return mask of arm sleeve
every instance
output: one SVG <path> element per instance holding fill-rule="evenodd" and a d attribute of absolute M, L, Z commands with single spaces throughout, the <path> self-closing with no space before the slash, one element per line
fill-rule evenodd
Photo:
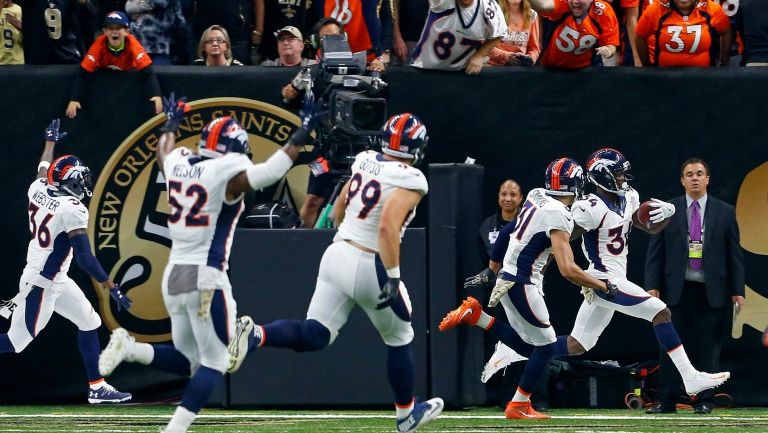
<path fill-rule="evenodd" d="M 81 102 L 84 94 L 85 86 L 86 76 L 89 72 L 82 67 L 78 67 L 76 72 L 73 86 L 70 99 L 72 101 L 76 101 Z"/>
<path fill-rule="evenodd" d="M 292 166 L 293 162 L 289 156 L 282 150 L 278 150 L 266 161 L 262 163 L 253 165 L 246 170 L 246 175 L 248 179 L 249 183 L 253 190 L 260 190 L 279 181 Z"/>
<path fill-rule="evenodd" d="M 711 13 L 711 24 L 714 29 L 719 33 L 723 33 L 730 28 L 730 20 L 723 10 L 720 4 L 716 3 L 710 3 L 709 6 Z"/>
<path fill-rule="evenodd" d="M 573 204 L 571 211 L 575 224 L 587 231 L 592 230 L 596 227 L 596 222 L 594 216 L 592 215 L 590 202 L 585 200 L 580 200 Z"/>
<path fill-rule="evenodd" d="M 91 250 L 87 235 L 83 234 L 79 234 L 70 238 L 70 244 L 72 245 L 74 252 L 74 257 L 78 265 L 82 269 L 97 281 L 102 282 L 108 280 L 109 278 L 103 268 L 93 254 Z"/>
<path fill-rule="evenodd" d="M 618 46 L 620 45 L 619 27 L 615 12 L 613 10 L 610 5 L 605 5 L 604 13 L 601 17 L 601 24 L 603 28 L 599 38 L 599 46 L 611 45 Z"/>
<path fill-rule="evenodd" d="M 158 79 L 154 69 L 151 64 L 146 67 L 142 69 L 140 69 L 139 73 L 144 74 L 147 85 L 147 89 L 149 90 L 151 96 L 161 96 L 161 91 Z"/>
<path fill-rule="evenodd" d="M 490 260 L 501 263 L 503 260 L 510 241 L 510 237 L 514 229 L 517 222 L 514 218 L 502 228 L 493 246 L 490 257 Z"/>
<path fill-rule="evenodd" d="M 570 234 L 573 231 L 574 223 L 569 211 L 565 209 L 553 209 L 541 208 L 542 211 L 546 212 L 545 217 L 548 224 L 547 236 L 550 236 L 551 231 L 556 230 L 564 231 Z"/>
<path fill-rule="evenodd" d="M 652 5 L 644 11 L 638 20 L 638 22 L 635 30 L 636 36 L 646 40 L 650 36 L 655 29 L 653 28 L 654 22 L 651 16 L 654 9 L 650 8 L 654 5 Z"/>

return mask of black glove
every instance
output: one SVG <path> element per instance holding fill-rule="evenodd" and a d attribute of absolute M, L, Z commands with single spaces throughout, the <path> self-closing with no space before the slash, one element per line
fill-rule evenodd
<path fill-rule="evenodd" d="M 610 301 L 611 300 L 615 299 L 619 292 L 619 291 L 618 287 L 614 284 L 606 280 L 605 282 L 607 290 L 605 293 L 605 299 Z"/>
<path fill-rule="evenodd" d="M 489 268 L 487 268 L 482 271 L 476 275 L 466 278 L 464 284 L 464 289 L 476 288 L 480 288 L 487 289 L 492 288 L 495 283 L 496 278 L 496 274 Z"/>
<path fill-rule="evenodd" d="M 124 308 L 128 310 L 132 307 L 132 302 L 127 296 L 123 294 L 118 285 L 117 284 L 112 288 L 110 290 L 110 294 L 117 306 L 119 312 Z"/>
<path fill-rule="evenodd" d="M 376 309 L 380 310 L 392 305 L 398 298 L 399 294 L 399 290 L 400 278 L 388 278 L 388 280 L 385 284 L 381 291 L 379 298 L 383 300 L 381 303 L 377 304 Z"/>
<path fill-rule="evenodd" d="M 189 108 L 186 104 L 187 98 L 183 97 L 176 101 L 174 93 L 172 91 L 168 98 L 163 97 L 163 105 L 164 113 L 167 119 L 164 125 L 159 130 L 164 133 L 169 132 L 176 133 L 183 118 L 185 112 L 189 110 Z"/>
<path fill-rule="evenodd" d="M 45 141 L 52 141 L 56 143 L 67 136 L 67 132 L 59 132 L 60 124 L 60 119 L 57 118 L 52 120 L 51 124 L 45 129 L 44 133 L 44 137 Z"/>

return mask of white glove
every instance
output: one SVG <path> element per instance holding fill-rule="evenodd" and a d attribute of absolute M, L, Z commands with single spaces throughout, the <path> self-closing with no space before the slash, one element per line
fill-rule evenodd
<path fill-rule="evenodd" d="M 509 281 L 498 278 L 496 283 L 491 293 L 490 298 L 488 305 L 489 307 L 493 307 L 497 305 L 502 297 L 508 292 L 510 288 L 514 285 L 514 281 Z"/>
<path fill-rule="evenodd" d="M 653 198 L 651 200 L 650 206 L 655 208 L 649 212 L 650 220 L 652 223 L 656 224 L 674 215 L 675 211 L 675 208 L 673 204 Z"/>
<path fill-rule="evenodd" d="M 588 305 L 592 305 L 591 304 L 594 300 L 595 294 L 593 289 L 592 288 L 582 287 L 581 292 L 580 292 L 583 296 Z"/>

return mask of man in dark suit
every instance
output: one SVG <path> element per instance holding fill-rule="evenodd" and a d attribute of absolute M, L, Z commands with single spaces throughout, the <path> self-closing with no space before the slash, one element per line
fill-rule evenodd
<path fill-rule="evenodd" d="M 696 368 L 706 371 L 717 371 L 722 341 L 730 328 L 732 305 L 739 311 L 744 303 L 744 274 L 743 255 L 739 240 L 739 231 L 733 206 L 706 194 L 710 178 L 708 165 L 702 159 L 692 158 L 684 163 L 681 170 L 681 181 L 686 194 L 671 201 L 677 210 L 665 230 L 651 237 L 646 258 L 645 285 L 651 295 L 659 297 L 669 306 L 678 331 Z M 677 396 L 681 395 L 681 380 L 668 357 L 662 355 L 659 376 L 660 403 L 649 409 L 647 413 L 674 413 Z M 705 414 L 713 411 L 713 390 L 707 390 L 700 393 L 694 404 L 695 413 Z"/>

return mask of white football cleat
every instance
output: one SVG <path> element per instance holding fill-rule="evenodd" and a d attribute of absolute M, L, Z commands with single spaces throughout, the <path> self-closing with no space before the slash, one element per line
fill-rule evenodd
<path fill-rule="evenodd" d="M 444 406 L 444 402 L 441 398 L 437 397 L 424 402 L 416 403 L 410 414 L 404 418 L 396 420 L 396 426 L 398 433 L 410 433 L 434 420 L 436 418 L 442 413 Z"/>
<path fill-rule="evenodd" d="M 135 339 L 129 335 L 125 329 L 121 328 L 116 328 L 112 333 L 108 344 L 105 349 L 101 352 L 98 363 L 99 373 L 103 376 L 109 376 L 124 360 L 129 362 L 133 361 L 132 356 L 135 344 Z"/>
<path fill-rule="evenodd" d="M 499 341 L 496 345 L 494 352 L 486 364 L 481 375 L 481 382 L 485 383 L 498 371 L 505 368 L 512 363 L 522 361 L 528 359 Z"/>
<path fill-rule="evenodd" d="M 730 372 L 711 373 L 701 372 L 697 372 L 692 377 L 682 380 L 686 390 L 689 395 L 694 396 L 702 391 L 719 386 L 730 378 Z"/>
<path fill-rule="evenodd" d="M 248 352 L 249 338 L 253 333 L 254 327 L 254 321 L 248 316 L 243 316 L 237 319 L 235 333 L 228 346 L 228 350 L 230 358 L 229 367 L 227 372 L 231 374 L 237 371 L 242 364 Z"/>

